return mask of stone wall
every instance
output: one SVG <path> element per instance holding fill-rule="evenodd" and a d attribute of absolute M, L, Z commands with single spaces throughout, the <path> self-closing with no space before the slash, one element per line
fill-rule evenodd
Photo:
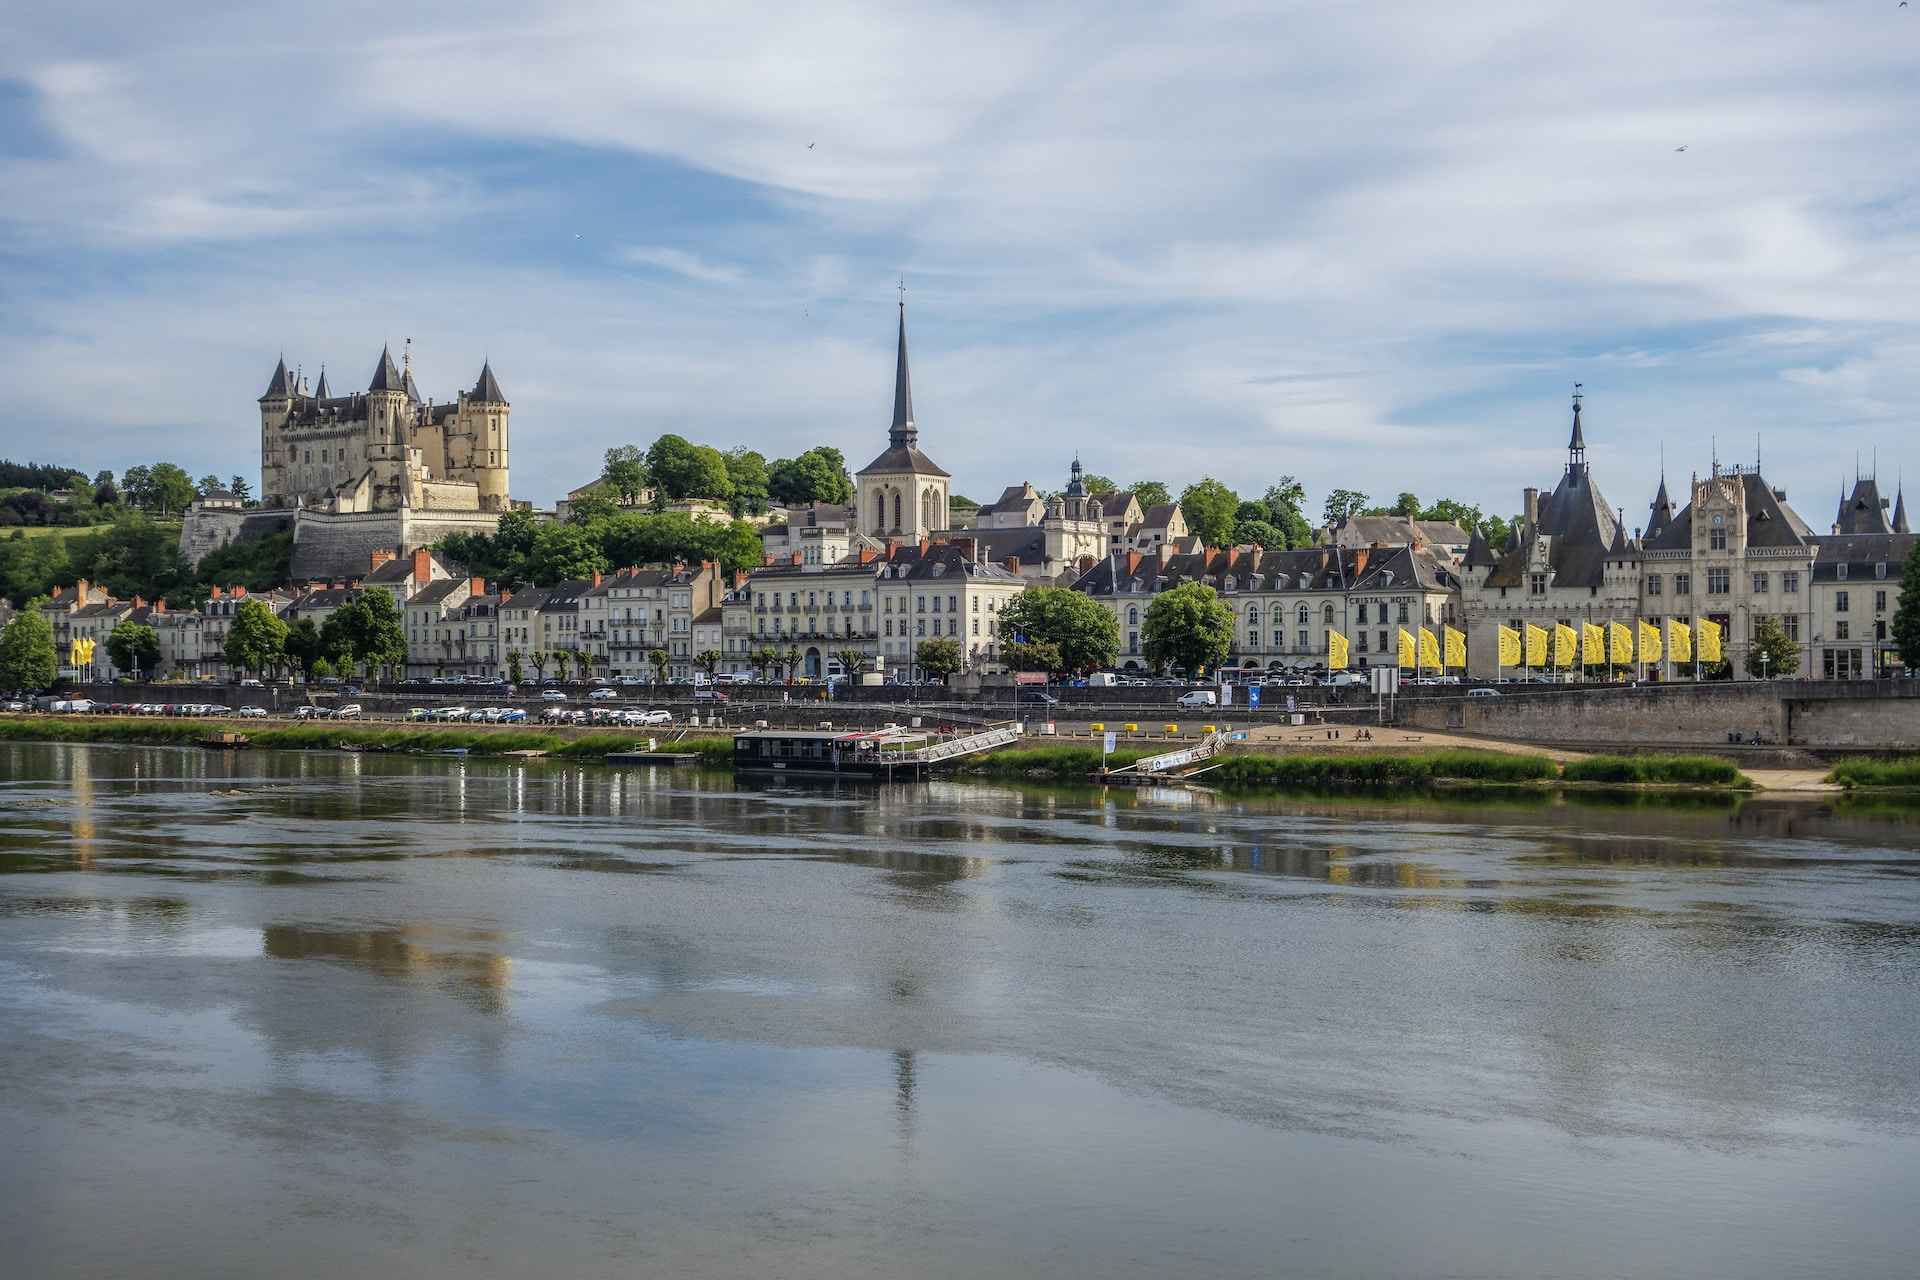
<path fill-rule="evenodd" d="M 430 546 L 453 532 L 494 533 L 498 528 L 499 514 L 476 511 L 422 511 L 403 509 L 392 512 L 334 513 L 303 510 L 297 514 L 291 577 L 296 581 L 339 580 L 362 577 L 368 572 L 372 551 L 388 548 L 403 556 L 422 546 Z"/>
<path fill-rule="evenodd" d="M 197 565 L 207 555 L 234 541 L 247 541 L 283 531 L 290 526 L 294 514 L 288 510 L 268 508 L 251 510 L 232 508 L 204 508 L 195 503 L 183 516 L 179 545 L 181 556 L 191 565 Z"/>

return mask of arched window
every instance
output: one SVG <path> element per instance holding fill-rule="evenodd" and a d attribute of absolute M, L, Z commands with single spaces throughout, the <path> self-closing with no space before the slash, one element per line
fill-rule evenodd
<path fill-rule="evenodd" d="M 1130 626 L 1138 624 L 1139 618 L 1139 611 L 1137 606 L 1130 606 L 1128 610 L 1128 623 Z"/>
<path fill-rule="evenodd" d="M 937 528 L 943 523 L 939 517 L 937 490 L 930 485 L 923 493 L 922 502 L 922 524 L 925 529 L 931 530 Z"/>
<path fill-rule="evenodd" d="M 1334 620 L 1334 606 L 1329 602 L 1323 606 L 1323 622 L 1327 625 L 1331 625 Z"/>
<path fill-rule="evenodd" d="M 1258 605 L 1249 605 L 1247 612 L 1247 625 L 1251 628 L 1257 628 L 1260 623 L 1260 610 Z"/>
<path fill-rule="evenodd" d="M 884 493 L 876 492 L 875 497 L 876 505 L 874 521 L 876 530 L 884 529 L 886 524 L 886 506 Z"/>
<path fill-rule="evenodd" d="M 893 497 L 893 526 L 897 529 L 903 527 L 902 516 L 902 500 L 901 495 L 897 490 Z"/>
<path fill-rule="evenodd" d="M 1297 607 L 1297 621 L 1299 625 L 1307 625 L 1310 619 L 1310 613 L 1309 608 L 1306 604 L 1302 603 Z"/>

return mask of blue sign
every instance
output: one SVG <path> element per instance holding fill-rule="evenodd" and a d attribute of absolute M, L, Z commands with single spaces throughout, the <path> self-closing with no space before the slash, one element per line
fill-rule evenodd
<path fill-rule="evenodd" d="M 1261 704 L 1261 687 L 1257 685 L 1249 685 L 1247 691 L 1249 709 L 1258 709 Z"/>

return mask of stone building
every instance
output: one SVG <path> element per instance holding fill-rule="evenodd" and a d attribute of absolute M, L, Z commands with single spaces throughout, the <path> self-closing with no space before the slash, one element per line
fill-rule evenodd
<path fill-rule="evenodd" d="M 888 448 L 855 475 L 856 531 L 878 540 L 890 537 L 916 542 L 948 527 L 950 475 L 918 449 L 919 436 L 912 405 L 903 301 L 900 305 L 894 406 Z"/>

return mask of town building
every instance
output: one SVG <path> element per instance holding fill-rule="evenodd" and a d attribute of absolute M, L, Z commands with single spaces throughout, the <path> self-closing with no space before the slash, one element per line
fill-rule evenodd
<path fill-rule="evenodd" d="M 1352 515 L 1325 530 L 1323 539 L 1332 545 L 1348 549 L 1379 546 L 1415 546 L 1431 548 L 1456 561 L 1463 561 L 1472 539 L 1471 533 L 1450 522 L 1420 519 L 1398 515 L 1376 516 Z"/>
<path fill-rule="evenodd" d="M 478 578 L 444 577 L 427 579 L 402 605 L 402 623 L 407 643 L 406 677 L 422 678 L 469 673 L 469 634 L 465 622 L 465 606 L 471 598 L 487 596 L 484 581 Z"/>

